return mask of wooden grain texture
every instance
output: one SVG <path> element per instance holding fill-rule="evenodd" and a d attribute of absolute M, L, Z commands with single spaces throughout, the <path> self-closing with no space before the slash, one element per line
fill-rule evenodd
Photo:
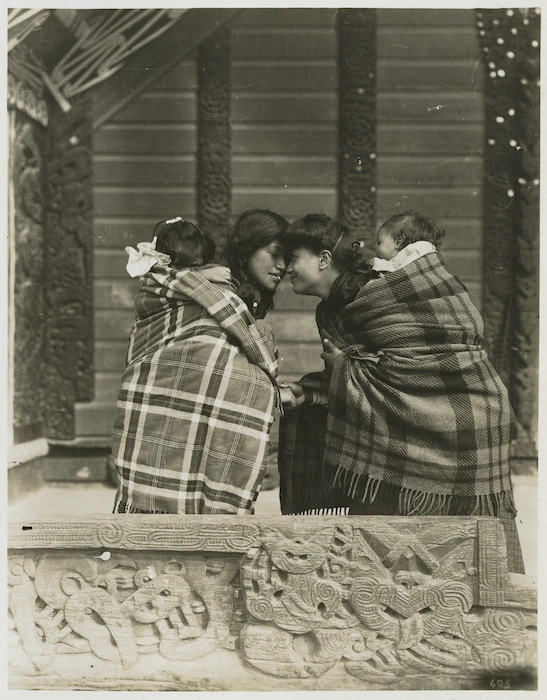
<path fill-rule="evenodd" d="M 468 287 L 475 303 L 481 305 L 483 129 L 484 111 L 483 78 L 476 62 L 480 52 L 473 10 L 377 8 L 377 132 L 378 224 L 398 206 L 413 206 L 437 217 L 448 233 L 442 248 L 449 266 Z M 231 23 L 232 83 L 231 107 L 232 185 L 233 214 L 249 206 L 269 206 L 291 219 L 310 211 L 337 212 L 337 119 L 336 10 L 332 8 L 247 8 Z M 174 207 L 183 216 L 195 221 L 196 86 L 196 57 L 195 53 L 152 82 L 146 90 L 94 134 L 95 201 L 95 292 L 97 300 L 95 362 L 100 374 L 97 399 L 113 395 L 106 385 L 123 367 L 128 332 L 133 319 L 132 292 L 134 283 L 126 277 L 123 247 L 147 240 L 156 221 Z M 293 296 L 288 280 L 279 291 L 273 316 L 283 356 L 295 352 L 287 366 L 293 375 L 303 374 L 318 342 L 312 313 L 319 299 Z"/>
<path fill-rule="evenodd" d="M 22 519 L 8 525 L 9 681 L 10 689 L 225 690 L 361 690 L 472 690 L 496 688 L 498 678 L 512 690 L 537 689 L 537 591 L 532 577 L 507 575 L 506 548 L 501 522 L 494 518 L 452 517 L 295 517 L 185 516 L 168 515 L 60 516 Z"/>

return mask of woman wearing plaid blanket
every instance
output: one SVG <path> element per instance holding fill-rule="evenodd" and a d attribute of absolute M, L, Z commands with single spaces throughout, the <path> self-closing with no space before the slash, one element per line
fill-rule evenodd
<path fill-rule="evenodd" d="M 407 211 L 388 220 L 378 231 L 377 258 L 373 259 L 367 283 L 344 297 L 336 294 L 338 275 L 343 271 L 326 239 L 316 238 L 313 216 L 292 223 L 285 238 L 293 256 L 287 268 L 296 294 L 314 294 L 322 298 L 316 313 L 318 328 L 325 342 L 325 372 L 291 385 L 294 409 L 282 419 L 280 435 L 280 468 L 282 512 L 348 512 L 352 514 L 409 515 L 493 515 L 501 518 L 506 532 L 509 570 L 524 571 L 516 526 L 509 463 L 511 412 L 507 391 L 482 349 L 483 321 L 461 282 L 448 271 L 436 248 L 444 232 L 419 215 Z M 326 436 L 322 445 L 316 444 L 320 431 Z M 332 225 L 324 221 L 325 232 Z"/>
<path fill-rule="evenodd" d="M 256 211 L 247 218 L 247 228 L 263 226 L 253 246 L 231 245 L 231 259 L 245 258 L 241 266 L 255 295 L 249 305 L 238 295 L 228 267 L 211 265 L 215 247 L 212 238 L 178 216 L 162 223 L 152 243 L 140 243 L 137 250 L 127 249 L 130 256 L 127 268 L 131 276 L 141 276 L 142 283 L 135 300 L 136 318 L 128 346 L 127 363 L 118 397 L 112 448 L 119 477 L 114 513 L 250 514 L 264 475 L 274 406 L 280 394 L 276 383 L 277 353 L 269 325 L 256 323 L 264 308 L 262 294 L 268 307 L 285 270 L 284 252 L 280 240 L 288 222 L 273 212 Z M 236 226 L 229 236 L 247 240 Z"/>

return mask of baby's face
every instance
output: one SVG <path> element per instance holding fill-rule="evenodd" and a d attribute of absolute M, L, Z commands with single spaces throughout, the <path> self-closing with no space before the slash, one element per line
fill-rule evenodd
<path fill-rule="evenodd" d="M 390 260 L 396 256 L 399 251 L 396 243 L 392 236 L 388 233 L 380 230 L 377 235 L 376 257 L 387 260 Z"/>

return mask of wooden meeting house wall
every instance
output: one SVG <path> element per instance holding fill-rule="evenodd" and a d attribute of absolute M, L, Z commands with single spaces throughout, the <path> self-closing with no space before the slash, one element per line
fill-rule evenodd
<path fill-rule="evenodd" d="M 291 10 L 242 10 L 215 33 L 203 30 L 203 42 L 120 109 L 101 116 L 102 92 L 91 90 L 64 113 L 45 91 L 10 82 L 11 371 L 13 378 L 13 445 L 20 447 L 15 466 L 36 483 L 32 449 L 51 449 L 45 476 L 75 478 L 104 477 L 104 452 L 108 445 L 114 403 L 133 312 L 134 282 L 126 278 L 124 246 L 149 239 L 155 221 L 178 212 L 223 234 L 235 214 L 249 206 L 271 207 L 291 219 L 309 211 L 323 211 L 344 220 L 373 246 L 371 226 L 399 207 L 413 207 L 440 218 L 447 230 L 445 256 L 486 316 L 489 343 L 520 341 L 515 355 L 500 357 L 525 437 L 516 456 L 535 463 L 533 398 L 537 387 L 537 293 L 536 158 L 533 128 L 537 98 L 528 82 L 522 96 L 521 148 L 528 157 L 520 169 L 512 218 L 500 220 L 500 191 L 516 170 L 511 158 L 503 160 L 504 172 L 483 190 L 483 174 L 495 167 L 495 157 L 485 146 L 493 137 L 484 104 L 488 95 L 499 105 L 507 94 L 477 67 L 480 51 L 495 45 L 499 24 L 470 10 L 357 10 L 353 17 L 327 9 Z M 248 689 L 524 689 L 535 687 L 536 597 L 531 577 L 507 574 L 505 542 L 499 522 L 488 518 L 201 518 L 107 516 L 72 519 L 62 517 L 9 523 L 10 684 L 22 688 L 217 690 Z M 295 297 L 284 281 L 272 319 L 281 348 L 283 377 L 293 377 L 318 366 L 319 345 L 313 320 L 314 300 Z M 504 245 L 498 248 L 491 222 L 499 223 Z M 344 36 L 344 52 L 338 55 L 337 35 Z M 502 16 L 501 26 L 508 39 L 511 27 Z M 62 447 L 72 460 L 55 460 Z"/>

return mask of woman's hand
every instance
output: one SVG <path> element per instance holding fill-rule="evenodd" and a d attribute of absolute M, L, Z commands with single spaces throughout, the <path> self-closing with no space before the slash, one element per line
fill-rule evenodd
<path fill-rule="evenodd" d="M 217 265 L 215 266 L 199 270 L 199 274 L 200 274 L 211 282 L 221 284 L 229 284 L 231 281 L 231 271 L 229 267 Z"/>
<path fill-rule="evenodd" d="M 326 370 L 330 372 L 336 359 L 340 356 L 345 354 L 342 350 L 335 345 L 329 339 L 324 339 L 323 342 L 324 347 L 324 351 L 321 355 L 321 357 L 324 361 Z"/>
<path fill-rule="evenodd" d="M 283 407 L 290 410 L 298 407 L 305 402 L 305 394 L 304 389 L 300 384 L 291 382 L 280 385 L 280 394 Z"/>

